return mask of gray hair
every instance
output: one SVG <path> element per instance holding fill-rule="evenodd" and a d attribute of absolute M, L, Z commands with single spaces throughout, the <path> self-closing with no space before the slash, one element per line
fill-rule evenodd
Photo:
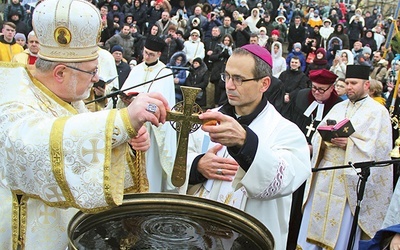
<path fill-rule="evenodd" d="M 52 71 L 57 65 L 62 64 L 74 67 L 78 67 L 78 64 L 80 63 L 65 63 L 55 62 L 43 59 L 39 57 L 36 61 L 35 64 L 36 70 L 44 73 Z"/>
<path fill-rule="evenodd" d="M 28 37 L 28 41 L 30 37 L 35 36 L 36 36 L 35 32 L 32 30 L 33 31 L 29 32 L 27 39 Z"/>
<path fill-rule="evenodd" d="M 255 64 L 255 66 L 252 71 L 254 78 L 259 78 L 267 76 L 271 77 L 272 75 L 272 70 L 269 64 L 268 64 L 263 60 L 257 56 L 256 56 L 250 52 L 242 48 L 237 48 L 233 51 L 233 55 L 239 55 L 243 56 L 247 55 L 251 56 L 254 60 Z"/>

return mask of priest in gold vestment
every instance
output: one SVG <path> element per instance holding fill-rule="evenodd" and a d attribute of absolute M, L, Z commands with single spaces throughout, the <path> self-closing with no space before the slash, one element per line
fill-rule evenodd
<path fill-rule="evenodd" d="M 335 138 L 328 142 L 323 142 L 319 133 L 315 133 L 312 140 L 313 149 L 312 166 L 318 168 L 346 165 L 350 162 L 355 163 L 370 161 L 380 162 L 390 160 L 391 143 L 392 133 L 389 113 L 384 107 L 368 96 L 369 83 L 369 67 L 359 65 L 348 65 L 346 72 L 346 88 L 349 99 L 335 105 L 321 122 L 319 126 L 327 126 L 327 118 L 339 122 L 346 118 L 350 120 L 356 131 L 347 138 Z M 307 182 L 305 198 L 305 207 L 298 240 L 298 244 L 305 250 L 330 249 L 347 249 L 355 209 L 357 202 L 357 188 L 359 177 L 356 172 L 360 172 L 360 169 L 344 168 L 342 169 L 320 171 L 313 174 L 311 179 Z M 358 249 L 358 242 L 361 238 L 365 239 L 372 238 L 382 225 L 392 193 L 392 166 L 370 167 L 370 175 L 367 180 L 363 199 L 360 208 L 357 231 L 355 237 L 354 249 Z"/>
<path fill-rule="evenodd" d="M 143 124 L 148 121 L 155 125 L 165 122 L 168 103 L 159 93 L 141 94 L 128 107 L 118 110 L 109 110 L 89 113 L 82 100 L 88 97 L 91 88 L 99 79 L 98 72 L 98 36 L 101 32 L 99 11 L 90 2 L 79 0 L 46 0 L 36 8 L 33 17 L 34 29 L 41 46 L 34 76 L 18 64 L 0 63 L 0 83 L 3 90 L 0 94 L 0 194 L 0 249 L 66 249 L 68 243 L 67 234 L 67 226 L 72 216 L 79 210 L 90 213 L 95 213 L 120 205 L 125 192 L 147 192 L 148 186 L 145 169 L 140 167 L 129 146 L 128 141 L 135 150 L 147 150 L 149 146 L 149 135 Z"/>

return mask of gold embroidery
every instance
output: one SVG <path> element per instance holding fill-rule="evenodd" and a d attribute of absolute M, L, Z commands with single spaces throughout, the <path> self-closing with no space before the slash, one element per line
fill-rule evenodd
<path fill-rule="evenodd" d="M 18 197 L 16 193 L 12 191 L 12 235 L 13 249 L 24 249 L 25 247 L 25 242 L 27 226 L 27 203 L 28 197 L 24 196 L 22 196 L 20 201 L 18 201 Z"/>
<path fill-rule="evenodd" d="M 136 155 L 135 160 L 133 160 L 131 154 L 127 151 L 126 156 L 128 163 L 129 168 L 134 184 L 133 188 L 129 188 L 130 193 L 131 192 L 138 193 L 148 192 L 149 185 L 148 182 L 145 166 L 146 166 L 145 161 L 144 152 L 138 151 L 136 151 Z"/>
<path fill-rule="evenodd" d="M 129 115 L 127 109 L 128 108 L 124 108 L 120 110 L 120 112 L 121 118 L 126 129 L 128 133 L 128 136 L 131 138 L 135 137 L 137 135 L 137 131 L 132 126 L 129 119 Z"/>
<path fill-rule="evenodd" d="M 19 244 L 19 205 L 18 200 L 16 194 L 13 193 L 12 196 L 12 235 L 13 249 L 17 249 Z"/>
<path fill-rule="evenodd" d="M 52 170 L 56 180 L 60 187 L 67 204 L 73 205 L 75 202 L 72 194 L 67 183 L 64 168 L 63 145 L 62 146 L 63 140 L 63 135 L 64 129 L 66 122 L 70 117 L 61 117 L 56 120 L 53 125 L 50 136 L 50 153 L 52 166 Z"/>
<path fill-rule="evenodd" d="M 105 150 L 104 171 L 104 189 L 105 199 L 108 205 L 115 205 L 115 202 L 113 200 L 113 193 L 111 189 L 111 163 L 112 143 L 112 139 L 114 128 L 115 118 L 117 114 L 117 110 L 111 110 L 108 118 L 107 119 L 106 133 L 105 144 L 106 149 Z"/>

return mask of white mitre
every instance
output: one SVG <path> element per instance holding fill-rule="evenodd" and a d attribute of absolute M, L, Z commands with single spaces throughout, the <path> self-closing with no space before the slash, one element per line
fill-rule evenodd
<path fill-rule="evenodd" d="M 98 56 L 98 47 L 97 43 L 100 37 L 101 29 L 101 20 L 99 11 L 94 5 L 86 1 L 80 0 L 46 0 L 39 4 L 35 9 L 33 16 L 33 28 L 36 34 L 40 44 L 40 49 L 38 56 L 43 59 L 51 61 L 72 62 L 81 62 L 95 60 Z"/>

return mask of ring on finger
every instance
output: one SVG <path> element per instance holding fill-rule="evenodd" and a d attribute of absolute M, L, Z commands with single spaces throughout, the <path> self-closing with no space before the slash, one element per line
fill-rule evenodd
<path fill-rule="evenodd" d="M 156 114 L 157 106 L 158 105 L 151 103 L 149 103 L 146 109 L 146 111 L 147 111 L 154 114 L 155 112 Z"/>
<path fill-rule="evenodd" d="M 222 170 L 223 169 L 217 169 L 216 174 L 219 175 L 223 175 Z"/>

